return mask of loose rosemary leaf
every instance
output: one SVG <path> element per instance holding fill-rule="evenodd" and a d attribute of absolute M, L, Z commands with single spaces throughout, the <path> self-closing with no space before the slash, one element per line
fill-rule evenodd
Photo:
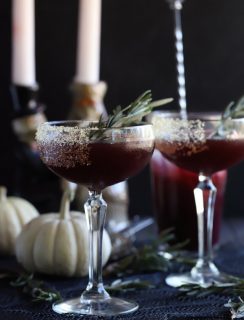
<path fill-rule="evenodd" d="M 107 291 L 112 292 L 110 293 L 117 292 L 121 292 L 138 290 L 154 288 L 155 286 L 148 281 L 142 280 L 141 280 L 137 278 L 137 279 L 123 281 L 120 279 L 113 281 L 110 285 L 105 287 Z"/>

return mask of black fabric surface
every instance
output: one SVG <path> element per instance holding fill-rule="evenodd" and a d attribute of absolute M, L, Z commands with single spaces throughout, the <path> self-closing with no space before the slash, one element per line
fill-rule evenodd
<path fill-rule="evenodd" d="M 224 305 L 230 297 L 217 295 L 211 295 L 201 298 L 181 296 L 178 295 L 178 290 L 165 285 L 164 280 L 166 274 L 157 272 L 152 274 L 142 275 L 135 275 L 136 278 L 146 279 L 157 285 L 156 288 L 123 293 L 118 296 L 137 301 L 140 307 L 137 311 L 128 315 L 113 317 L 96 317 L 71 315 L 58 315 L 52 311 L 51 304 L 47 303 L 32 302 L 30 297 L 25 294 L 18 288 L 14 288 L 9 285 L 9 280 L 5 279 L 0 280 L 0 319 L 9 320 L 41 320 L 72 319 L 76 320 L 81 318 L 94 319 L 128 319 L 135 320 L 148 319 L 152 320 L 156 319 L 169 320 L 181 319 L 190 320 L 206 319 L 210 320 L 227 319 L 231 319 L 230 311 Z M 235 250 L 231 247 L 225 246 L 225 248 L 221 249 L 216 260 L 217 265 L 225 272 L 240 276 L 244 275 L 244 248 L 241 250 Z M 79 296 L 81 292 L 85 287 L 87 282 L 87 278 L 68 279 L 38 276 L 50 286 L 59 290 L 64 298 L 69 298 Z M 5 269 L 14 270 L 18 270 L 18 265 L 13 258 L 0 257 L 0 271 Z M 105 278 L 104 282 L 109 284 L 110 280 Z"/>

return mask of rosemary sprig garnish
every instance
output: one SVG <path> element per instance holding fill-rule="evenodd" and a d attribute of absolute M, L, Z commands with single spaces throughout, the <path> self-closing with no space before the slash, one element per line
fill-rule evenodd
<path fill-rule="evenodd" d="M 124 127 L 131 126 L 135 124 L 141 124 L 143 117 L 149 114 L 156 107 L 164 105 L 172 101 L 172 99 L 165 99 L 157 101 L 152 102 L 152 95 L 150 89 L 138 97 L 136 100 L 126 107 L 122 109 L 121 106 L 116 107 L 113 112 L 106 121 L 101 120 L 106 128 L 119 127 Z"/>
<path fill-rule="evenodd" d="M 23 289 L 23 292 L 27 294 L 33 298 L 33 301 L 39 301 L 52 302 L 60 300 L 62 300 L 61 294 L 58 291 L 48 288 L 43 281 L 42 281 L 35 279 L 33 274 L 21 274 L 14 280 L 10 282 L 10 285 L 14 287 L 18 287 Z"/>
<path fill-rule="evenodd" d="M 135 125 L 139 125 L 143 123 L 143 117 L 151 113 L 154 108 L 164 105 L 174 100 L 170 98 L 156 101 L 152 101 L 152 95 L 150 89 L 142 94 L 133 102 L 124 108 L 118 106 L 113 110 L 111 115 L 109 115 L 105 120 L 103 116 L 101 116 L 98 122 L 90 125 L 91 129 L 92 128 L 100 129 L 92 132 L 90 138 L 92 137 L 94 139 L 104 138 L 103 136 L 105 131 L 110 128 L 116 128 L 127 127 Z"/>
<path fill-rule="evenodd" d="M 236 119 L 244 117 L 244 96 L 242 96 L 236 103 L 234 102 L 233 101 L 228 104 L 226 108 L 222 114 L 221 118 L 221 122 L 216 131 L 211 136 L 211 137 L 218 136 L 225 136 L 227 132 L 228 134 L 230 129 L 229 126 L 229 120 L 232 119 Z"/>
<path fill-rule="evenodd" d="M 244 117 L 244 96 L 242 96 L 236 103 L 234 102 L 229 103 L 229 104 L 226 108 L 222 116 L 222 121 L 224 121 L 230 118 L 234 119 L 235 118 L 239 118 Z"/>

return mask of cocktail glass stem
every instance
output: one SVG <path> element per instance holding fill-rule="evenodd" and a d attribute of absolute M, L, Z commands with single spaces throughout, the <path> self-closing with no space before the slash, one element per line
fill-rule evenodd
<path fill-rule="evenodd" d="M 217 190 L 209 176 L 203 174 L 199 174 L 199 182 L 197 186 L 194 190 L 194 194 L 196 207 L 198 226 L 198 259 L 196 264 L 191 271 L 192 277 L 198 282 L 202 284 L 207 284 L 215 277 L 219 277 L 219 272 L 216 266 L 214 265 L 213 260 L 212 236 L 213 230 L 214 208 Z"/>
<path fill-rule="evenodd" d="M 87 201 L 84 206 L 87 222 L 89 233 L 89 281 L 86 289 L 81 296 L 81 300 L 90 300 L 105 299 L 110 297 L 106 291 L 103 285 L 102 274 L 102 243 L 103 233 L 106 215 L 107 205 L 105 201 L 103 200 L 101 192 L 89 191 L 89 197 Z"/>

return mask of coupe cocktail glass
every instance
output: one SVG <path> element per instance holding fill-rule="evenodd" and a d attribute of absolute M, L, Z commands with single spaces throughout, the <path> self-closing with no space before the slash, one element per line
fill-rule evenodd
<path fill-rule="evenodd" d="M 156 148 L 170 161 L 182 168 L 192 172 L 198 173 L 199 182 L 194 191 L 198 225 L 198 259 L 196 264 L 189 273 L 178 275 L 171 275 L 166 278 L 167 285 L 178 286 L 188 283 L 197 283 L 205 287 L 213 282 L 220 283 L 228 281 L 228 276 L 220 272 L 213 262 L 212 238 L 214 207 L 217 191 L 211 179 L 212 175 L 219 171 L 227 168 L 244 159 L 244 119 L 230 119 L 226 122 L 224 128 L 221 124 L 221 116 L 217 114 L 205 113 L 198 113 L 188 114 L 186 119 L 183 119 L 175 117 L 167 118 L 159 112 L 154 114 L 152 118 L 156 141 Z"/>
<path fill-rule="evenodd" d="M 111 297 L 105 289 L 103 285 L 102 276 L 102 239 L 107 206 L 102 197 L 102 190 L 108 186 L 124 180 L 134 175 L 144 168 L 150 159 L 154 148 L 154 138 L 152 126 L 147 124 L 129 127 L 107 129 L 103 128 L 96 128 L 96 123 L 84 121 L 66 121 L 62 122 L 53 122 L 45 123 L 39 127 L 37 134 L 37 142 L 41 158 L 46 165 L 50 169 L 59 176 L 73 182 L 86 186 L 89 192 L 89 197 L 84 206 L 89 232 L 89 281 L 86 289 L 79 298 L 53 304 L 53 310 L 59 313 L 77 313 L 87 315 L 114 315 L 128 313 L 137 310 L 138 306 L 137 303 L 116 298 Z"/>
<path fill-rule="evenodd" d="M 165 158 L 159 150 L 155 149 L 150 162 L 150 166 L 152 187 L 152 196 L 154 207 L 154 213 L 157 224 L 158 230 L 160 232 L 168 228 L 174 227 L 174 231 L 177 241 L 184 241 L 188 238 L 189 242 L 186 247 L 188 250 L 197 250 L 198 246 L 198 240 L 197 219 L 193 190 L 198 182 L 198 173 L 191 172 L 183 169 L 177 166 L 173 163 Z M 213 245 L 215 248 L 219 241 L 220 227 L 224 201 L 224 195 L 227 176 L 227 170 L 223 170 L 215 173 L 212 177 L 213 182 L 218 190 L 216 197 L 214 212 L 213 231 Z M 181 117 L 180 112 L 170 111 L 160 111 L 160 116 L 169 118 L 176 117 Z M 153 112 L 148 118 L 149 122 L 154 114 Z M 184 223 L 184 228 L 181 227 Z"/>

